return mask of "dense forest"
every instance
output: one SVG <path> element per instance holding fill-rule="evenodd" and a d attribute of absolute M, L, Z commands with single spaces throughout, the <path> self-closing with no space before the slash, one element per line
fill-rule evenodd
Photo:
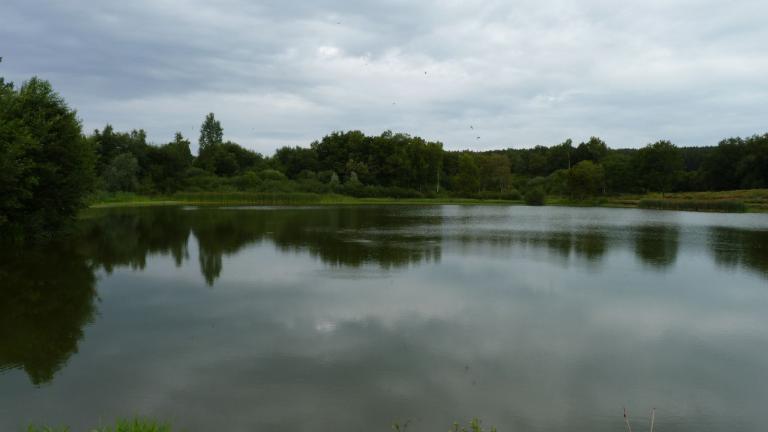
<path fill-rule="evenodd" d="M 546 194 L 582 199 L 602 195 L 630 193 L 743 189 L 768 187 L 768 134 L 726 139 L 715 146 L 679 147 L 668 141 L 657 141 L 639 149 L 611 148 L 597 136 L 575 145 L 570 139 L 556 145 L 477 152 L 444 150 L 442 143 L 389 131 L 373 137 L 358 131 L 334 132 L 305 147 L 282 147 L 268 157 L 225 139 L 224 129 L 212 112 L 205 117 L 200 128 L 197 157 L 191 152 L 191 141 L 178 132 L 169 143 L 152 144 L 143 130 L 116 131 L 109 125 L 85 135 L 75 113 L 46 81 L 34 78 L 17 88 L 0 78 L 0 231 L 18 236 L 26 232 L 53 232 L 84 204 L 105 194 L 128 192 L 146 195 L 201 191 L 226 191 L 335 193 L 360 197 L 424 197 L 445 196 L 505 199 L 520 199 L 521 194 L 540 199 Z"/>
<path fill-rule="evenodd" d="M 191 153 L 189 140 L 177 133 L 173 141 L 159 146 L 147 143 L 145 131 L 116 132 L 108 125 L 85 138 L 96 153 L 99 187 L 107 191 L 130 191 L 145 194 L 201 191 L 334 192 L 356 196 L 434 196 L 442 194 L 466 197 L 509 197 L 539 186 L 548 194 L 580 198 L 606 194 L 684 191 L 722 190 L 768 187 L 768 134 L 746 138 L 731 138 L 709 147 L 678 147 L 668 141 L 659 141 L 638 149 L 612 149 L 597 136 L 576 145 L 569 140 L 554 146 L 480 152 L 444 150 L 442 143 L 388 131 L 376 136 L 368 136 L 359 131 L 334 132 L 305 147 L 281 147 L 271 156 L 265 156 L 224 139 L 223 129 L 212 113 L 202 123 L 197 158 Z"/>

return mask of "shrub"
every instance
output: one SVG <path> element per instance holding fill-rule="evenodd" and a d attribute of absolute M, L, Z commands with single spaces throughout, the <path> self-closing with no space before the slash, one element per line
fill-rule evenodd
<path fill-rule="evenodd" d="M 524 199 L 527 205 L 536 206 L 541 206 L 545 204 L 546 199 L 546 195 L 542 186 L 538 186 L 530 189 L 526 192 Z"/>
<path fill-rule="evenodd" d="M 252 171 L 248 171 L 242 175 L 233 178 L 232 182 L 238 190 L 244 191 L 249 190 L 255 190 L 261 185 L 262 181 L 258 174 Z"/>
<path fill-rule="evenodd" d="M 510 190 L 502 192 L 483 191 L 477 194 L 477 198 L 484 200 L 513 200 L 513 201 L 521 199 L 521 195 L 519 191 L 515 189 L 510 189 Z"/>
<path fill-rule="evenodd" d="M 266 181 L 270 180 L 275 181 L 282 181 L 287 179 L 285 175 L 281 172 L 273 169 L 265 169 L 258 174 L 262 179 Z"/>

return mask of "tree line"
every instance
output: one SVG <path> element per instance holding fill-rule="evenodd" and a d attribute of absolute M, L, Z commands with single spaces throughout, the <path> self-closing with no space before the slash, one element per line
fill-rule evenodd
<path fill-rule="evenodd" d="M 224 139 L 223 127 L 211 112 L 201 126 L 198 157 L 192 155 L 189 141 L 178 132 L 172 142 L 158 146 L 147 143 L 145 131 L 115 132 L 110 125 L 86 137 L 96 151 L 97 172 L 104 190 L 137 192 L 146 194 L 194 191 L 334 192 L 356 196 L 427 197 L 446 195 L 463 197 L 496 198 L 512 197 L 538 187 L 546 193 L 578 199 L 609 194 L 747 189 L 768 187 L 768 134 L 722 140 L 717 146 L 681 147 L 664 140 L 649 144 L 639 149 L 613 149 L 597 136 L 575 146 L 570 139 L 558 145 L 479 152 L 444 150 L 442 143 L 389 131 L 371 137 L 358 130 L 334 132 L 305 147 L 281 147 L 271 156 L 265 156 Z"/>
<path fill-rule="evenodd" d="M 7 236 L 24 236 L 29 232 L 50 234 L 65 224 L 88 200 L 105 193 L 171 194 L 180 191 L 228 191 L 337 193 L 355 196 L 410 197 L 454 196 L 479 198 L 520 199 L 521 193 L 530 196 L 550 194 L 580 199 L 609 194 L 656 192 L 720 190 L 768 187 L 768 134 L 725 139 L 716 146 L 678 147 L 668 141 L 659 141 L 638 149 L 611 148 L 597 136 L 575 145 L 570 139 L 558 145 L 479 152 L 445 150 L 440 142 L 389 131 L 371 137 L 359 131 L 334 132 L 305 147 L 281 147 L 268 157 L 225 139 L 223 127 L 212 112 L 201 123 L 197 155 L 192 155 L 190 139 L 177 132 L 171 142 L 158 145 L 148 142 L 146 132 L 140 129 L 122 132 L 109 125 L 85 135 L 75 113 L 46 81 L 34 78 L 17 88 L 0 78 L 0 232 Z"/>

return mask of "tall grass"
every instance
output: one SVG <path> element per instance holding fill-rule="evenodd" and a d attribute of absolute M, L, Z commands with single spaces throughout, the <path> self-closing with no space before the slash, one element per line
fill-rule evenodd
<path fill-rule="evenodd" d="M 224 204 L 228 203 L 272 205 L 318 204 L 323 199 L 321 195 L 313 193 L 296 193 L 236 192 L 181 192 L 172 196 L 175 201 L 190 203 L 201 203 Z"/>
<path fill-rule="evenodd" d="M 43 426 L 39 426 L 29 425 L 23 432 L 71 432 L 68 427 L 57 427 Z"/>
<path fill-rule="evenodd" d="M 95 432 L 171 432 L 171 428 L 169 424 L 150 420 L 136 419 L 132 419 L 130 420 L 118 420 L 114 426 L 103 427 L 95 429 Z"/>
<path fill-rule="evenodd" d="M 116 421 L 114 425 L 99 427 L 87 430 L 90 432 L 172 432 L 170 424 L 145 419 L 135 418 L 133 419 L 125 419 Z M 39 426 L 30 425 L 23 432 L 75 432 L 67 427 L 61 427 Z"/>
<path fill-rule="evenodd" d="M 645 209 L 678 210 L 685 211 L 722 212 L 741 213 L 747 211 L 744 202 L 732 200 L 703 200 L 681 199 L 644 199 L 639 201 L 638 207 Z"/>

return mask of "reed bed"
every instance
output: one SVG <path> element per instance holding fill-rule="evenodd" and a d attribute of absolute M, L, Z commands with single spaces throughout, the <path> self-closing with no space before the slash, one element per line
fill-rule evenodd
<path fill-rule="evenodd" d="M 296 193 L 232 192 L 186 192 L 173 195 L 172 200 L 180 202 L 194 204 L 245 204 L 268 205 L 295 205 L 318 204 L 322 202 L 322 195 L 311 193 Z"/>

